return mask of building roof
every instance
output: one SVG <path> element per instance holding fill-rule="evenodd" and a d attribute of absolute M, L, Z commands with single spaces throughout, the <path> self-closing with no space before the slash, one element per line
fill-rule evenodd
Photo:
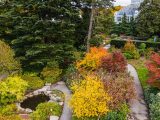
<path fill-rule="evenodd" d="M 135 3 L 137 4 L 131 4 L 125 7 L 119 11 L 118 10 L 117 15 L 125 15 L 123 14 L 130 15 L 135 15 L 138 10 L 138 9 L 140 5 L 140 3 Z"/>

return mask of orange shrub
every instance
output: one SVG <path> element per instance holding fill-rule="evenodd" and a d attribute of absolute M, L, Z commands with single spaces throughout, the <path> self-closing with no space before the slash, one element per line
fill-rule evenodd
<path fill-rule="evenodd" d="M 89 70 L 96 70 L 101 64 L 101 58 L 108 55 L 109 53 L 105 50 L 107 49 L 101 48 L 91 47 L 93 48 L 91 48 L 89 53 L 86 53 L 86 54 L 83 60 L 77 62 L 76 65 L 77 69 L 80 70 L 86 70 L 84 69 Z"/>

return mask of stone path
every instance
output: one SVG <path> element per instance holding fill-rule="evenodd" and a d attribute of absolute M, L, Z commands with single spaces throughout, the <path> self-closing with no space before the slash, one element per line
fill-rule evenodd
<path fill-rule="evenodd" d="M 65 83 L 61 81 L 62 82 L 58 82 L 58 83 L 51 86 L 51 90 L 58 90 L 62 91 L 65 95 L 64 107 L 63 108 L 62 114 L 60 118 L 60 120 L 71 120 L 72 116 L 72 112 L 68 105 L 68 102 L 71 96 L 71 94 L 70 90 L 66 87 Z"/>
<path fill-rule="evenodd" d="M 148 114 L 149 116 L 147 105 L 144 99 L 144 96 L 142 87 L 138 77 L 137 73 L 135 69 L 132 65 L 128 64 L 127 69 L 128 67 L 128 72 L 129 72 L 132 77 L 133 75 L 135 86 L 135 87 L 137 95 L 137 99 L 134 99 L 129 102 L 130 106 L 131 112 L 133 116 L 136 120 L 149 120 Z"/>

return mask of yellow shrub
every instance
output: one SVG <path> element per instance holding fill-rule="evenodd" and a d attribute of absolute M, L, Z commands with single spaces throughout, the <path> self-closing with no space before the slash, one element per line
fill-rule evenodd
<path fill-rule="evenodd" d="M 73 113 L 79 118 L 84 117 L 93 117 L 100 116 L 106 114 L 109 110 L 109 109 L 107 105 L 110 100 L 110 98 L 106 92 L 105 92 L 103 83 L 96 77 L 94 76 L 88 76 L 79 84 L 74 84 L 72 87 L 74 93 L 71 98 L 70 103 L 69 103 L 71 108 L 73 109 Z"/>

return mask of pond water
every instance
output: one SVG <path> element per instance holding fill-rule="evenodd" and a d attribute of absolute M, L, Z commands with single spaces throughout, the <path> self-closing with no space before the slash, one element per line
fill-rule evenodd
<path fill-rule="evenodd" d="M 36 106 L 37 108 L 38 104 L 42 103 L 47 102 L 50 100 L 49 96 L 43 95 L 45 94 L 39 94 L 41 95 L 37 95 L 26 99 L 21 103 L 21 107 L 24 108 L 28 108 L 32 110 L 36 110 Z"/>

